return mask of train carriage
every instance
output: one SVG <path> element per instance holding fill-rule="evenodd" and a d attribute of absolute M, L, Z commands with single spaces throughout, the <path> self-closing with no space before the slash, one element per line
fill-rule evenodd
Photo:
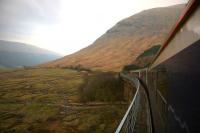
<path fill-rule="evenodd" d="M 153 81 L 146 82 L 150 92 L 156 92 L 156 98 L 151 94 L 153 104 L 156 104 L 156 109 L 159 114 L 158 118 L 163 125 L 158 125 L 161 127 L 155 127 L 155 129 L 163 128 L 165 132 L 173 133 L 186 132 L 193 132 L 195 133 L 200 132 L 200 101 L 198 100 L 200 93 L 198 82 L 200 82 L 200 18 L 200 10 L 199 1 L 191 0 L 187 5 L 186 9 L 182 15 L 178 22 L 163 45 L 163 46 L 155 58 L 148 72 L 148 79 Z"/>
<path fill-rule="evenodd" d="M 147 68 L 131 72 L 131 76 L 136 76 L 145 87 L 146 89 L 146 93 L 148 94 L 152 118 L 152 128 L 154 129 L 149 132 L 162 133 L 200 133 L 200 100 L 198 99 L 200 96 L 200 89 L 199 85 L 200 79 L 200 0 L 190 0 L 187 4 L 185 9 L 181 15 L 179 19 L 169 34 L 157 55 L 155 57 L 152 63 L 149 68 Z"/>

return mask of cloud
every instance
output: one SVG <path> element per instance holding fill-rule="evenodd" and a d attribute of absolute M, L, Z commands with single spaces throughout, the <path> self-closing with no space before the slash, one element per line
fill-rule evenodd
<path fill-rule="evenodd" d="M 1 17 L 0 26 L 0 33 L 4 33 L 6 35 L 11 35 L 18 34 L 26 36 L 31 34 L 31 32 L 35 25 L 39 24 L 48 25 L 56 23 L 58 20 L 58 16 L 59 4 L 60 0 L 1 0 L 0 3 L 0 19 Z M 1 36 L 0 36 L 1 39 L 3 37 Z"/>
<path fill-rule="evenodd" d="M 69 54 L 89 45 L 105 32 L 119 21 L 134 14 L 147 9 L 156 7 L 167 6 L 186 2 L 189 0 L 141 0 L 137 1 L 133 0 L 0 0 L 0 39 L 5 40 L 16 41 L 30 44 L 34 45 L 50 50 L 65 54 Z"/>

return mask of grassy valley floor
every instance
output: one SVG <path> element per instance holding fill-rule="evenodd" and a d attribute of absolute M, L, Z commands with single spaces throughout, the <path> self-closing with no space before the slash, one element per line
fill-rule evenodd
<path fill-rule="evenodd" d="M 84 81 L 83 79 L 84 73 L 79 72 L 67 69 L 29 69 L 23 70 L 0 71 L 0 132 L 5 133 L 9 132 L 22 133 L 28 132 L 45 133 L 53 132 L 60 133 L 74 133 L 81 132 L 85 133 L 104 132 L 114 132 L 116 128 L 123 116 L 127 108 L 127 105 L 123 104 L 102 103 L 98 104 L 87 104 L 81 103 L 80 98 L 80 93 L 79 89 L 81 85 Z"/>

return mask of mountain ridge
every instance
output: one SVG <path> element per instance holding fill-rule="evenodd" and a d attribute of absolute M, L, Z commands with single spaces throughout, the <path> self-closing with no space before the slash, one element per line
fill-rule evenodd
<path fill-rule="evenodd" d="M 17 67 L 26 66 L 30 66 L 54 60 L 61 57 L 62 56 L 54 52 L 52 52 L 48 50 L 31 45 L 23 43 L 10 41 L 2 40 L 0 40 L 0 65 L 6 67 Z"/>
<path fill-rule="evenodd" d="M 70 65 L 75 65 L 79 64 L 83 66 L 96 69 L 109 70 L 119 71 L 123 66 L 132 62 L 146 49 L 154 45 L 158 44 L 162 44 L 169 31 L 174 24 L 177 20 L 184 5 L 179 5 L 171 6 L 167 7 L 155 8 L 143 11 L 120 21 L 99 38 L 91 45 L 87 47 L 82 49 L 74 54 L 68 55 L 60 59 L 40 65 L 42 67 L 62 67 Z"/>

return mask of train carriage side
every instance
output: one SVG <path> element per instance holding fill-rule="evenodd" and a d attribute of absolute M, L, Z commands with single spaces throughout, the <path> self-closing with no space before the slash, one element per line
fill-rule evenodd
<path fill-rule="evenodd" d="M 200 93 L 200 33 L 200 10 L 199 1 L 191 0 L 190 1 L 187 6 L 185 13 L 182 17 L 178 24 L 167 41 L 165 45 L 156 58 L 147 72 L 141 70 L 141 77 L 146 83 L 149 90 L 151 104 L 152 106 L 156 132 L 177 133 L 183 133 L 181 132 L 191 133 L 189 132 L 195 133 L 200 132 L 200 99 L 199 101 Z"/>

